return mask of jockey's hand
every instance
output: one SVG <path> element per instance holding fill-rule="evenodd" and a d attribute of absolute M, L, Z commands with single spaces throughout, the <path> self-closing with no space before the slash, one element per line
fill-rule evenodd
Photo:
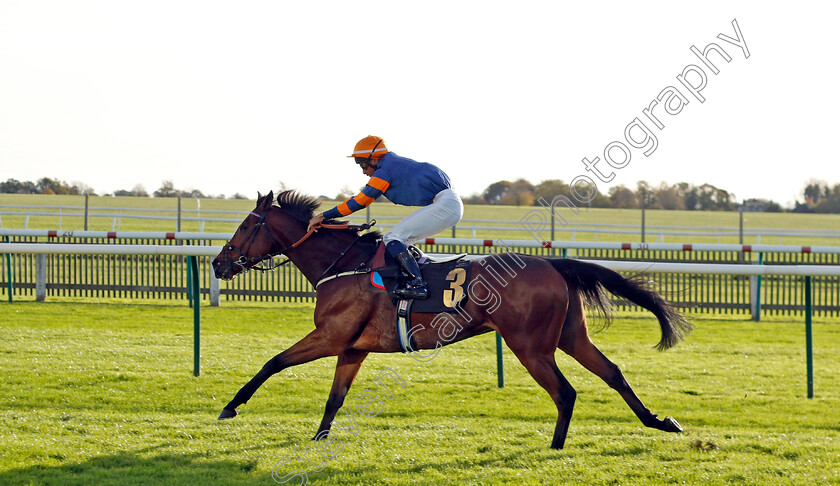
<path fill-rule="evenodd" d="M 307 232 L 308 232 L 315 226 L 319 224 L 324 221 L 324 214 L 322 213 L 312 217 L 309 222 L 308 229 L 307 227 Z"/>

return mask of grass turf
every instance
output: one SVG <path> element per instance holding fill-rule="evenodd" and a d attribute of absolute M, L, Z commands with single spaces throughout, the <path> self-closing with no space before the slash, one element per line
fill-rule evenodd
<path fill-rule="evenodd" d="M 0 304 L 0 364 L 4 385 L 0 394 L 0 484 L 274 484 L 273 477 L 298 485 L 304 473 L 311 484 L 637 484 L 644 483 L 839 484 L 840 426 L 839 329 L 834 321 L 817 320 L 814 327 L 816 399 L 806 399 L 804 325 L 789 318 L 766 318 L 758 324 L 741 317 L 703 317 L 686 342 L 662 354 L 651 349 L 658 339 L 658 326 L 648 314 L 622 314 L 593 340 L 621 368 L 638 394 L 655 413 L 674 416 L 686 429 L 681 435 L 644 429 L 618 395 L 564 354 L 557 353 L 558 365 L 579 393 L 565 450 L 549 450 L 556 412 L 552 402 L 506 349 L 505 360 L 506 387 L 496 388 L 494 338 L 488 334 L 443 349 L 435 359 L 425 364 L 403 355 L 373 355 L 369 357 L 337 419 L 346 427 L 336 427 L 330 447 L 314 448 L 311 440 L 322 414 L 336 359 L 328 358 L 286 370 L 265 384 L 234 420 L 216 421 L 219 410 L 268 358 L 291 345 L 312 329 L 310 304 L 234 304 L 202 309 L 202 376 L 192 377 L 192 312 L 181 303 L 65 300 L 61 302 Z M 406 384 L 385 380 L 390 398 L 373 381 L 385 369 L 392 369 Z"/>

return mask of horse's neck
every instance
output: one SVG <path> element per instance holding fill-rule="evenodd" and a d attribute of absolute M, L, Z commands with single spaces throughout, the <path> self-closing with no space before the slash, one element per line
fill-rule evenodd
<path fill-rule="evenodd" d="M 350 238 L 327 234 L 317 234 L 297 248 L 295 252 L 288 256 L 309 281 L 314 285 L 324 276 L 324 272 L 333 266 L 332 271 L 341 270 L 346 270 L 350 267 L 366 262 L 373 256 L 373 252 L 368 246 L 352 241 L 359 237 L 352 234 Z M 340 254 L 347 252 L 342 258 Z"/>

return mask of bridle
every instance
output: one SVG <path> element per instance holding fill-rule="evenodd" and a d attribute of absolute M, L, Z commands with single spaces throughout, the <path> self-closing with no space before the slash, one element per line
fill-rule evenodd
<path fill-rule="evenodd" d="M 334 224 L 326 224 L 320 223 L 313 226 L 298 240 L 292 244 L 279 250 L 271 251 L 267 254 L 254 257 L 247 257 L 246 254 L 255 241 L 260 229 L 264 227 L 273 249 L 281 246 L 272 233 L 270 228 L 266 223 L 267 211 L 261 215 L 253 211 L 249 213 L 259 219 L 251 230 L 242 247 L 234 246 L 228 240 L 224 248 L 238 253 L 239 257 L 233 263 L 240 266 L 244 271 L 255 270 L 263 272 L 272 271 L 291 261 L 285 253 L 299 246 L 321 228 L 330 229 L 351 229 L 359 231 L 368 229 L 376 225 L 376 220 L 360 225 L 352 225 L 348 223 Z M 258 266 L 260 263 L 280 255 L 286 256 L 286 259 L 276 264 L 267 266 Z M 343 258 L 350 247 L 347 247 L 327 269 L 324 274 L 333 268 Z M 362 236 L 360 235 L 350 246 L 354 244 Z"/>
<path fill-rule="evenodd" d="M 229 241 L 225 244 L 224 248 L 230 251 L 235 251 L 239 256 L 233 263 L 243 268 L 243 270 L 248 270 L 252 269 L 260 271 L 268 271 L 273 270 L 289 261 L 288 259 L 273 266 L 265 267 L 260 267 L 255 265 L 279 255 L 283 254 L 283 252 L 300 244 L 302 240 L 297 242 L 291 247 L 279 251 L 271 252 L 266 255 L 260 255 L 256 257 L 247 257 L 246 254 L 254 243 L 261 228 L 265 227 L 266 232 L 272 244 L 271 249 L 280 246 L 278 242 L 266 224 L 266 220 L 267 212 L 261 215 L 252 211 L 250 214 L 257 217 L 258 221 L 252 228 L 242 247 L 236 246 Z"/>

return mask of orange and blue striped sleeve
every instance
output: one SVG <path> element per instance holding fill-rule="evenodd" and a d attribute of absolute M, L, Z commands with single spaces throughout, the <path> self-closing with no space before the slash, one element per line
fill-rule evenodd
<path fill-rule="evenodd" d="M 388 189 L 391 184 L 387 181 L 378 177 L 371 177 L 368 183 L 359 194 L 349 199 L 324 213 L 325 219 L 334 219 L 342 216 L 346 216 L 352 213 L 368 206 L 372 203 Z"/>

